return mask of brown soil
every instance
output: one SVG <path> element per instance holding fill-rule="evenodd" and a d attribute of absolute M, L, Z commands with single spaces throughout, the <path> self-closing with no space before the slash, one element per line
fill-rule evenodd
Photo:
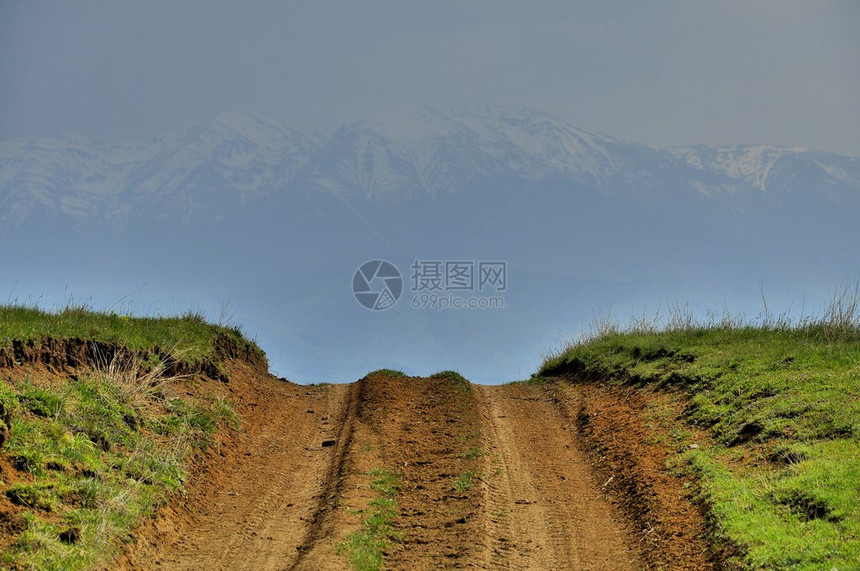
<path fill-rule="evenodd" d="M 625 394 L 593 384 L 474 386 L 442 378 L 421 379 L 373 375 L 348 385 L 301 386 L 271 377 L 262 365 L 240 357 L 226 360 L 226 387 L 243 421 L 242 431 L 225 431 L 205 456 L 196 457 L 186 496 L 178 498 L 145 525 L 114 568 L 133 569 L 349 569 L 342 545 L 362 526 L 378 493 L 371 489 L 373 469 L 384 468 L 400 475 L 393 539 L 384 553 L 387 569 L 467 568 L 562 569 L 713 568 L 703 541 L 704 519 L 686 495 L 683 480 L 666 471 L 667 445 L 655 441 L 646 414 L 651 397 Z M 17 523 L 0 519 L 0 529 Z"/>

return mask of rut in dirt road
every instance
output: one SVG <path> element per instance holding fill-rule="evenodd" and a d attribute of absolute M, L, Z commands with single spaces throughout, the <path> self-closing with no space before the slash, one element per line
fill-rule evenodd
<path fill-rule="evenodd" d="M 283 408 L 270 407 L 266 422 L 249 430 L 242 464 L 233 467 L 233 477 L 226 481 L 182 537 L 155 565 L 164 569 L 190 570 L 205 569 L 287 569 L 299 562 L 306 546 L 314 540 L 321 514 L 329 508 L 334 473 L 343 453 L 342 446 L 322 446 L 348 438 L 347 432 L 351 386 L 336 386 L 327 388 L 312 387 L 288 402 L 277 398 Z"/>
<path fill-rule="evenodd" d="M 485 442 L 500 468 L 484 481 L 487 536 L 490 548 L 486 558 L 488 568 L 577 569 L 628 569 L 641 567 L 639 556 L 633 549 L 627 533 L 628 526 L 600 491 L 600 483 L 595 480 L 589 461 L 576 442 L 575 428 L 569 419 L 561 416 L 548 398 L 535 389 L 516 385 L 478 387 Z"/>

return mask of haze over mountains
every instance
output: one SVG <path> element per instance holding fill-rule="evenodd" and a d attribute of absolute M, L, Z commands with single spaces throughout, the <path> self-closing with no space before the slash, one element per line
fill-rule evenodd
<path fill-rule="evenodd" d="M 257 334 L 277 373 L 301 382 L 353 380 L 371 368 L 398 367 L 415 374 L 433 373 L 439 366 L 455 368 L 474 381 L 497 382 L 531 374 L 537 354 L 558 344 L 558 332 L 573 333 L 597 311 L 612 309 L 624 319 L 632 308 L 655 310 L 671 301 L 690 302 L 697 310 L 729 308 L 752 316 L 761 309 L 762 290 L 773 310 L 817 311 L 832 288 L 857 278 L 860 267 L 860 159 L 802 149 L 756 146 L 662 148 L 626 142 L 577 128 L 537 111 L 462 110 L 445 112 L 423 109 L 350 124 L 329 132 L 306 132 L 248 115 L 229 113 L 190 129 L 143 141 L 105 145 L 74 136 L 0 143 L 0 261 L 5 269 L 0 294 L 50 305 L 68 298 L 143 312 L 200 310 L 216 320 L 225 302 L 250 334 Z M 415 260 L 507 262 L 503 309 L 437 311 L 411 308 L 410 267 Z M 351 288 L 354 270 L 369 259 L 388 259 L 402 272 L 405 292 L 397 305 L 385 311 L 368 311 L 355 301 Z"/>

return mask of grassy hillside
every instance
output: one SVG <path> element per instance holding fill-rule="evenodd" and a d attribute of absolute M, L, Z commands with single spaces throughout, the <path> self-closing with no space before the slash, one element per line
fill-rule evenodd
<path fill-rule="evenodd" d="M 110 561 L 138 523 L 174 493 L 182 490 L 189 454 L 208 447 L 218 426 L 237 427 L 238 419 L 218 382 L 207 383 L 169 373 L 162 356 L 194 362 L 217 359 L 216 339 L 226 336 L 240 346 L 254 347 L 236 330 L 212 325 L 195 315 L 162 319 L 141 319 L 75 309 L 52 314 L 28 307 L 0 307 L 0 347 L 48 338 L 96 341 L 124 348 L 109 361 L 68 376 L 38 368 L 7 371 L 0 379 L 0 429 L 5 437 L 0 454 L 0 568 L 86 569 Z"/>
<path fill-rule="evenodd" d="M 546 377 L 563 376 L 579 381 L 587 379 L 636 387 L 643 391 L 666 389 L 681 391 L 688 403 L 682 415 L 684 421 L 709 432 L 716 444 L 709 447 L 681 446 L 671 468 L 699 475 L 698 495 L 712 517 L 712 530 L 714 543 L 727 541 L 739 548 L 739 555 L 731 562 L 745 568 L 860 569 L 860 333 L 855 304 L 819 322 L 793 326 L 774 324 L 743 326 L 736 322 L 698 326 L 690 321 L 658 332 L 646 326 L 624 331 L 610 328 L 547 359 L 537 375 Z"/>

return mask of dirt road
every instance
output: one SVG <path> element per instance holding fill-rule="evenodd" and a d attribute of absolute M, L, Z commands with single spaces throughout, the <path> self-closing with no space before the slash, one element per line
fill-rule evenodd
<path fill-rule="evenodd" d="M 348 569 L 343 544 L 364 525 L 370 503 L 378 494 L 370 488 L 372 470 L 384 469 L 400 476 L 393 540 L 384 552 L 388 569 L 482 568 L 487 569 L 641 569 L 639 548 L 627 522 L 604 493 L 578 440 L 575 426 L 540 388 L 517 385 L 481 388 L 450 378 L 417 379 L 375 375 L 349 385 L 308 387 L 257 378 L 232 381 L 245 423 L 244 430 L 199 479 L 185 507 L 168 513 L 142 537 L 139 549 L 126 560 L 125 567 L 169 569 Z"/>

